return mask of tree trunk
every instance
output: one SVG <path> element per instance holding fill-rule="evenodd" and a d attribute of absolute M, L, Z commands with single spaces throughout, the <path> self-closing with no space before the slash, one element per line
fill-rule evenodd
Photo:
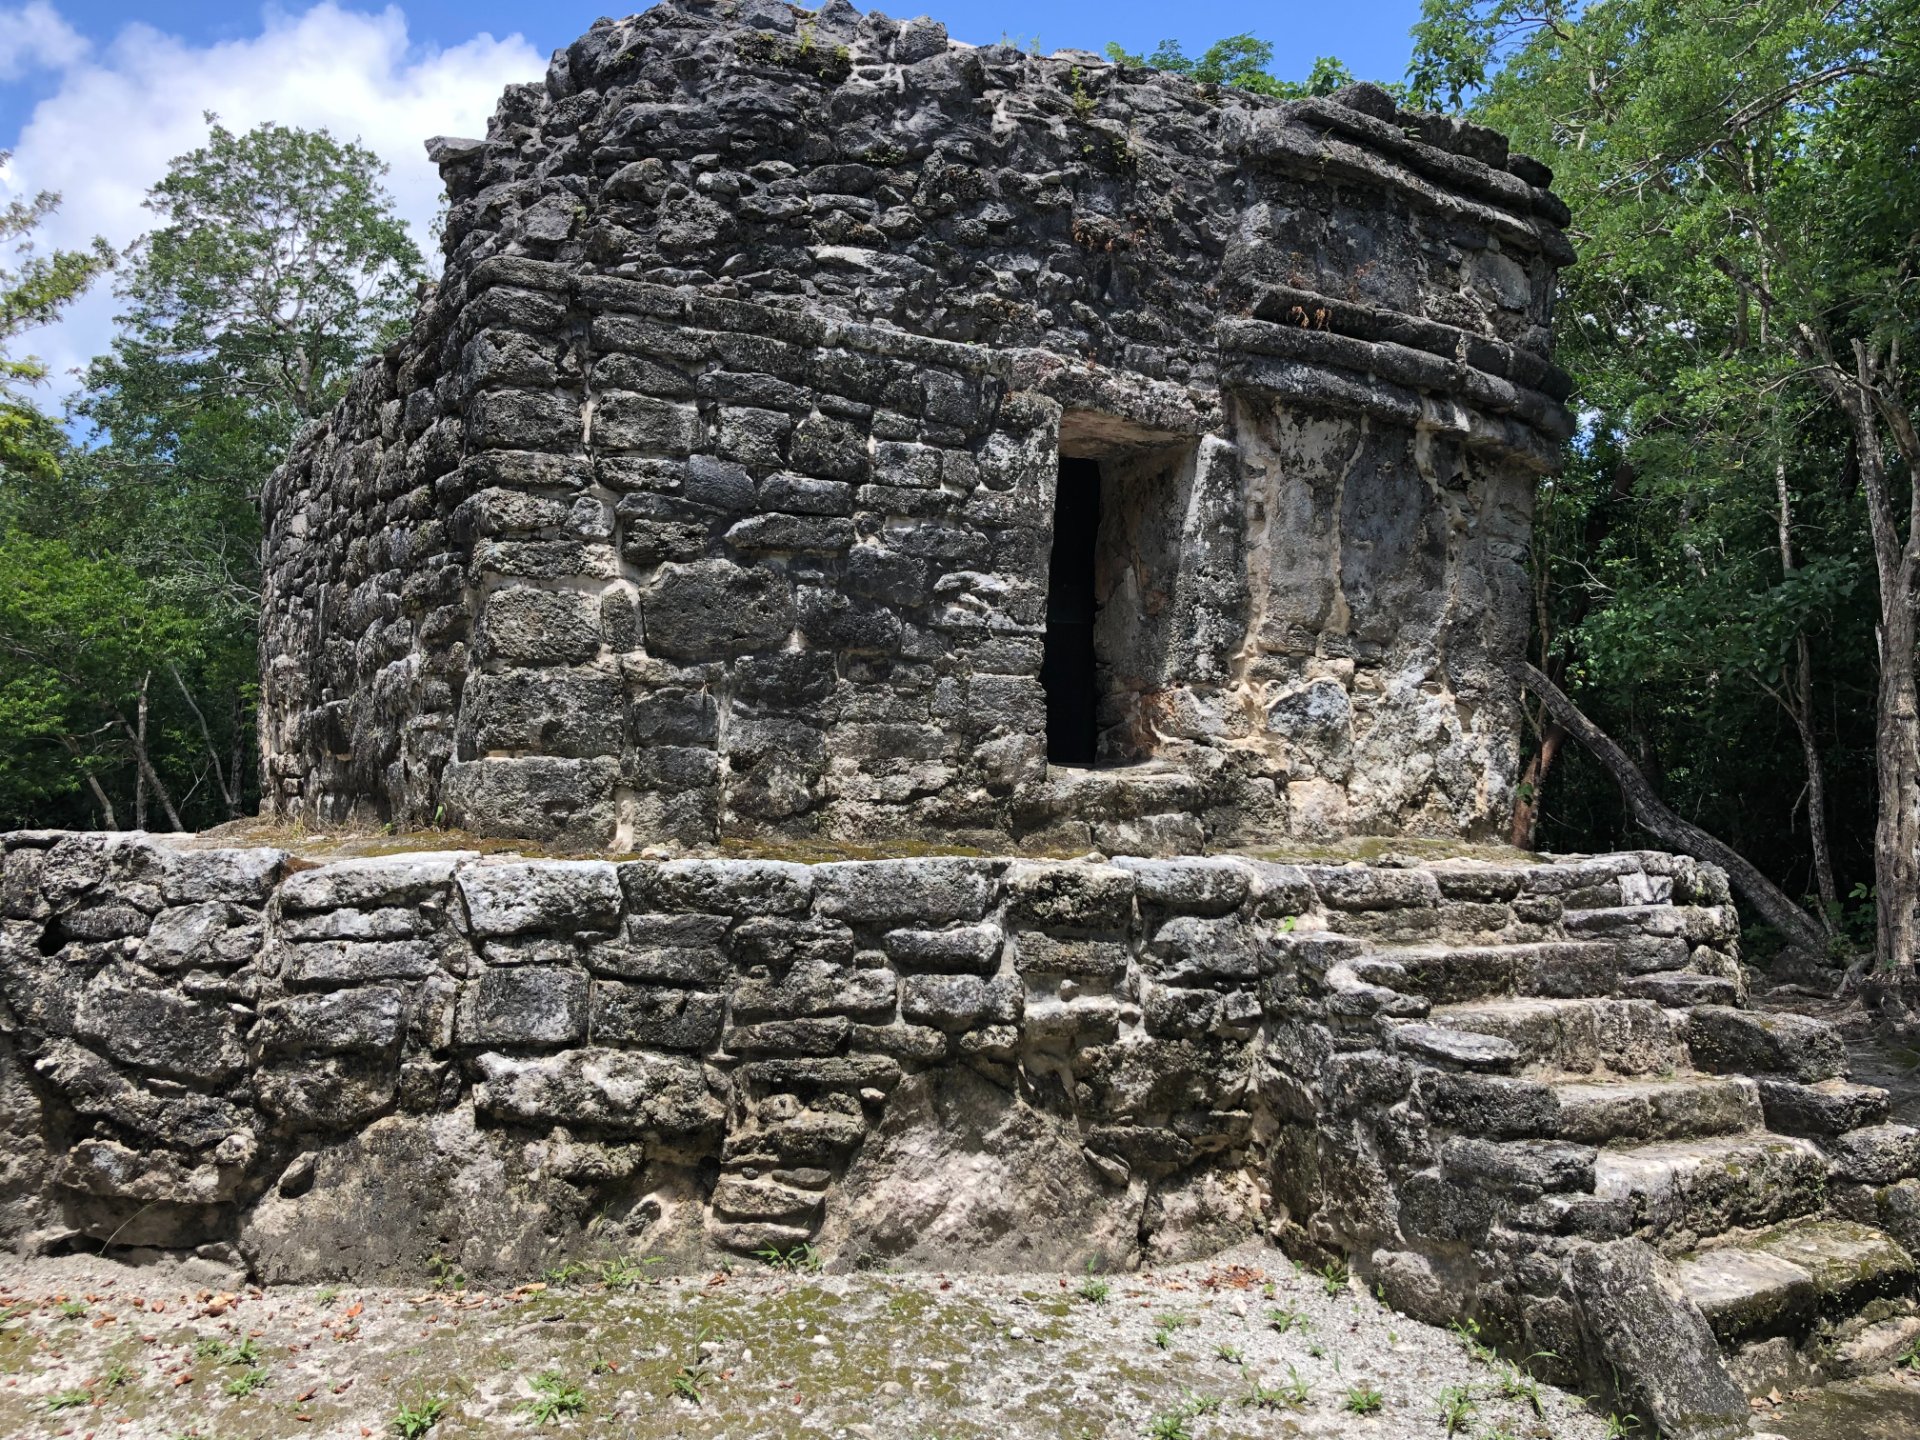
<path fill-rule="evenodd" d="M 1514 847 L 1529 850 L 1534 849 L 1544 787 L 1567 737 L 1567 730 L 1555 720 L 1548 719 L 1542 727 L 1539 747 L 1528 762 L 1514 804 L 1509 840 Z"/>
<path fill-rule="evenodd" d="M 110 798 L 93 772 L 85 767 L 83 750 L 71 735 L 62 735 L 62 742 L 79 763 L 89 788 L 101 812 L 104 830 L 111 831 L 118 829 L 117 816 Z"/>
<path fill-rule="evenodd" d="M 1523 660 L 1518 667 L 1519 678 L 1541 699 L 1555 719 L 1600 762 L 1618 785 L 1633 821 L 1665 845 L 1724 868 L 1733 887 L 1769 925 L 1782 933 L 1790 944 L 1817 958 L 1826 954 L 1826 938 L 1819 925 L 1755 867 L 1728 846 L 1671 811 L 1660 799 L 1623 749 L 1581 711 L 1537 668 Z"/>
<path fill-rule="evenodd" d="M 239 777 L 236 771 L 231 785 L 204 715 L 176 666 L 170 663 L 168 668 L 182 696 L 196 720 L 209 756 L 216 785 L 220 792 L 228 818 L 238 818 L 240 814 L 239 793 Z"/>
<path fill-rule="evenodd" d="M 1880 632 L 1880 678 L 1877 710 L 1876 763 L 1878 774 L 1878 813 L 1875 836 L 1876 908 L 1876 954 L 1882 969 L 1911 970 L 1920 954 L 1920 704 L 1916 704 L 1912 561 L 1909 554 L 1897 569 L 1895 587 L 1883 587 Z"/>
<path fill-rule="evenodd" d="M 1801 743 L 1807 776 L 1809 834 L 1816 888 L 1822 902 L 1820 921 L 1830 937 L 1837 933 L 1835 920 L 1839 904 L 1826 825 L 1824 767 L 1814 726 L 1810 648 L 1803 630 L 1795 634 L 1795 657 L 1791 675 L 1786 678 L 1787 710 Z M 1778 535 L 1783 577 L 1790 579 L 1796 569 L 1792 545 L 1792 513 L 1785 459 L 1781 454 L 1775 463 Z"/>
<path fill-rule="evenodd" d="M 116 721 L 133 744 L 135 761 L 139 771 L 145 778 L 175 831 L 185 831 L 185 827 L 168 790 L 154 768 L 147 750 L 134 726 L 116 709 L 113 713 Z"/>
<path fill-rule="evenodd" d="M 138 693 L 135 734 L 135 744 L 140 753 L 145 754 L 149 706 L 148 699 L 149 673 L 143 676 Z M 144 831 L 147 827 L 147 804 L 146 769 L 137 764 L 135 776 L 134 811 L 135 829 Z"/>

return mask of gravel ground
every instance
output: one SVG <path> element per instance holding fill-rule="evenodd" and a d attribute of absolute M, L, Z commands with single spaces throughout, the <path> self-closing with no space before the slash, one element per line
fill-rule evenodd
<path fill-rule="evenodd" d="M 493 1294 L 443 1288 L 210 1288 L 207 1276 L 167 1264 L 138 1267 L 76 1256 L 0 1264 L 0 1435 L 242 1439 L 246 1437 L 395 1435 L 406 1410 L 424 1421 L 439 1402 L 432 1440 L 539 1430 L 562 1434 L 650 1437 L 901 1437 L 905 1440 L 1352 1436 L 1600 1440 L 1607 1427 L 1566 1394 L 1528 1383 L 1496 1362 L 1475 1358 L 1462 1338 L 1391 1313 L 1362 1290 L 1298 1270 L 1276 1250 L 1248 1246 L 1200 1264 L 1111 1277 L 787 1273 L 757 1267 L 703 1277 L 587 1277 Z M 1440 1406 L 1450 1386 L 1470 1402 L 1449 1433 Z"/>

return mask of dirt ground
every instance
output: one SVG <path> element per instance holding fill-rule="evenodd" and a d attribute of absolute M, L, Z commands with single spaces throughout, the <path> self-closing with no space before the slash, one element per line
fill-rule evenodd
<path fill-rule="evenodd" d="M 899 1437 L 903 1440 L 1092 1440 L 1096 1437 L 1202 1440 L 1236 1436 L 1475 1437 L 1485 1440 L 1603 1440 L 1608 1418 L 1502 1364 L 1461 1336 L 1398 1316 L 1342 1276 L 1301 1271 L 1277 1251 L 1249 1246 L 1200 1264 L 1130 1275 L 827 1274 L 752 1265 L 706 1276 L 663 1276 L 643 1261 L 486 1294 L 445 1273 L 411 1291 L 365 1287 L 219 1288 L 206 1269 L 72 1257 L 0 1263 L 0 1435 L 229 1440 L 294 1436 L 452 1440 L 509 1433 L 638 1437 Z"/>

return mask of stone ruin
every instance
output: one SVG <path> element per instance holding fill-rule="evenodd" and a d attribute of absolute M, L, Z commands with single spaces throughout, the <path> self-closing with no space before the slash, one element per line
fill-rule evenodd
<path fill-rule="evenodd" d="M 1402 114 L 1373 86 L 1288 105 L 1102 62 L 951 45 L 937 24 L 751 4 L 669 7 L 595 29 L 557 57 L 545 83 L 510 88 L 485 141 L 433 141 L 450 196 L 446 275 L 403 340 L 299 446 L 268 489 L 262 714 L 266 809 L 291 819 L 451 826 L 585 850 L 768 836 L 1193 852 L 1211 844 L 1360 833 L 1480 836 L 1503 826 L 1516 777 L 1521 710 L 1500 662 L 1523 649 L 1531 604 L 1526 564 L 1533 486 L 1572 429 L 1548 355 L 1555 268 L 1571 258 L 1546 172 L 1489 131 L 1440 116 Z"/>
<path fill-rule="evenodd" d="M 1191 1258 L 1256 1235 L 1352 1271 L 1411 1315 L 1465 1323 L 1546 1378 L 1610 1397 L 1673 1437 L 1747 1434 L 1748 1395 L 1883 1368 L 1919 1334 L 1920 1144 L 1819 1021 L 1750 1009 L 1725 876 L 1674 855 L 1414 858 L 1341 863 L 1303 843 L 1352 834 L 1472 839 L 1495 829 L 1514 785 L 1530 495 L 1568 424 L 1546 350 L 1554 268 L 1569 259 L 1546 172 L 1473 125 L 1398 111 L 1377 88 L 1282 103 L 1097 61 L 951 44 L 932 22 L 685 0 L 594 29 L 504 101 L 485 141 L 433 141 L 451 195 L 445 280 L 269 486 L 262 738 L 267 812 L 306 825 L 458 826 L 448 849 L 345 858 L 145 836 L 23 832 L 0 837 L 0 1230 L 18 1247 L 197 1247 L 271 1281 L 416 1276 L 435 1255 L 479 1278 L 524 1277 L 561 1259 L 654 1253 L 682 1265 L 811 1243 L 833 1264 L 1082 1268 Z M 524 858 L 475 835 L 616 858 Z M 836 844 L 901 858 L 800 863 Z"/>

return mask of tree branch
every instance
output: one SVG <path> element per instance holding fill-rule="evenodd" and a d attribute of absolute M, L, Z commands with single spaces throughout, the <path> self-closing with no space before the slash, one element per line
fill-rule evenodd
<path fill-rule="evenodd" d="M 1627 754 L 1536 667 L 1523 660 L 1517 664 L 1517 675 L 1549 711 L 1606 769 L 1619 788 L 1634 822 L 1662 843 L 1725 869 L 1733 886 L 1765 922 L 1786 936 L 1790 943 L 1816 957 L 1827 953 L 1826 937 L 1817 923 L 1743 856 L 1667 808 Z"/>

